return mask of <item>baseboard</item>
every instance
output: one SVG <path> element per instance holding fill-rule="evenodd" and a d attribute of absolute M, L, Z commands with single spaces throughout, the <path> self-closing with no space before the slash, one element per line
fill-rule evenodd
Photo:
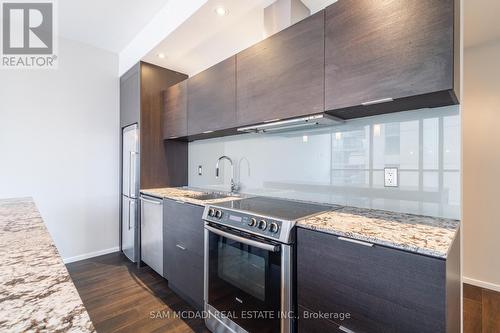
<path fill-rule="evenodd" d="M 464 276 L 462 280 L 464 284 L 465 283 L 479 287 L 486 289 L 489 289 L 495 291 L 500 292 L 500 285 L 475 279 L 469 278 Z"/>
<path fill-rule="evenodd" d="M 98 251 L 87 253 L 80 255 L 67 258 L 63 258 L 63 262 L 66 264 L 86 259 L 94 257 L 111 253 L 120 251 L 119 245 L 115 247 L 106 249 Z"/>

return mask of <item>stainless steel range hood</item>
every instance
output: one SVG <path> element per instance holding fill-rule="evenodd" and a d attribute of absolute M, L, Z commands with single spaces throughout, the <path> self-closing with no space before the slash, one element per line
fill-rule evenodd
<path fill-rule="evenodd" d="M 344 123 L 345 121 L 336 117 L 323 113 L 304 117 L 295 118 L 284 120 L 276 120 L 246 127 L 238 128 L 236 131 L 250 133 L 271 133 L 286 132 L 295 130 L 312 129 L 310 128 L 323 127 L 337 125 Z"/>

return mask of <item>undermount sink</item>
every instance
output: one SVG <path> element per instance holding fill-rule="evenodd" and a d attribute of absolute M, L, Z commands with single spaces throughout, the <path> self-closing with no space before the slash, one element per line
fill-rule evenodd
<path fill-rule="evenodd" d="M 233 196 L 237 196 L 233 194 L 228 194 L 213 192 L 205 192 L 203 193 L 188 195 L 185 197 L 198 200 L 202 200 L 202 201 L 206 200 L 210 200 L 227 198 Z"/>

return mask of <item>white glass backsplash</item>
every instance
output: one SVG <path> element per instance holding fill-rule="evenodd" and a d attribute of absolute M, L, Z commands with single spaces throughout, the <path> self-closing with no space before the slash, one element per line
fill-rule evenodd
<path fill-rule="evenodd" d="M 189 186 L 228 190 L 230 182 L 230 170 L 228 161 L 222 161 L 220 180 L 215 177 L 215 163 L 221 155 L 228 155 L 235 163 L 236 181 L 240 183 L 242 193 L 263 195 L 310 201 L 389 210 L 451 218 L 460 218 L 460 119 L 458 106 L 411 111 L 351 120 L 341 125 L 326 128 L 275 134 L 248 134 L 197 141 L 189 143 Z M 384 188 L 384 167 L 399 167 L 399 188 Z M 201 164 L 204 173 L 198 176 L 198 168 Z"/>

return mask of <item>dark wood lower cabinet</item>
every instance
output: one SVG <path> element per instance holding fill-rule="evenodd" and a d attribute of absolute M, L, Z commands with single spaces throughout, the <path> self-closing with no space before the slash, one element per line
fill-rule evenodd
<path fill-rule="evenodd" d="M 458 332 L 460 319 L 454 317 L 456 310 L 460 309 L 459 298 L 454 297 L 460 293 L 460 287 L 449 281 L 454 277 L 446 260 L 416 254 L 376 245 L 367 246 L 341 240 L 337 236 L 299 228 L 297 234 L 297 284 L 299 309 L 305 309 L 334 318 L 332 322 L 354 332 Z M 299 318 L 299 332 L 313 332 L 327 323 L 311 323 Z"/>
<path fill-rule="evenodd" d="M 331 321 L 327 319 L 319 317 L 314 315 L 315 312 L 305 308 L 299 305 L 298 310 L 299 312 L 298 329 L 299 332 L 315 333 L 336 332 L 341 332 L 338 325 Z"/>
<path fill-rule="evenodd" d="M 204 230 L 202 218 L 203 211 L 203 207 L 168 199 L 164 199 L 164 226 L 163 230 L 164 250 L 164 276 L 168 281 L 169 287 L 173 290 L 194 307 L 198 309 L 203 309 L 204 267 Z"/>

